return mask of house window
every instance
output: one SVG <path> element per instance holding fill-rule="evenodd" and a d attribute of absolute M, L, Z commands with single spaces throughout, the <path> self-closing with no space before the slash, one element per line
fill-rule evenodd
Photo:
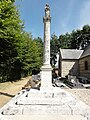
<path fill-rule="evenodd" d="M 85 61 L 85 70 L 88 70 L 88 61 Z"/>

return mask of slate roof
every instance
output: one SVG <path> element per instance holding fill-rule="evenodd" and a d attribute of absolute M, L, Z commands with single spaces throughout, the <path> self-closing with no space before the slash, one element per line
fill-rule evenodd
<path fill-rule="evenodd" d="M 61 58 L 64 59 L 71 59 L 78 60 L 81 56 L 83 52 L 83 50 L 71 49 L 60 49 Z"/>
<path fill-rule="evenodd" d="M 87 57 L 85 56 L 90 56 L 90 44 L 85 50 L 81 56 L 80 58 Z"/>

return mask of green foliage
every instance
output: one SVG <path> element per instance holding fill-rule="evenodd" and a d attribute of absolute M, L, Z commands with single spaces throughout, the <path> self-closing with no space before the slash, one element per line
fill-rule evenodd
<path fill-rule="evenodd" d="M 60 42 L 59 44 L 58 38 L 54 33 L 51 37 L 50 45 L 50 49 L 51 53 L 50 51 L 51 56 L 50 54 L 51 57 L 50 62 L 53 67 L 55 66 L 53 65 L 55 65 L 57 61 L 56 60 L 56 54 L 58 53 L 60 46 Z"/>
<path fill-rule="evenodd" d="M 41 65 L 42 67 L 43 61 L 43 43 L 41 38 L 39 37 L 37 38 L 36 38 L 33 40 L 36 45 L 36 48 L 34 45 L 34 47 L 36 50 L 37 55 L 36 53 L 37 57 L 36 55 L 37 59 L 38 60 L 36 60 L 38 64 L 37 65 L 35 69 L 38 68 L 40 69 Z"/>
<path fill-rule="evenodd" d="M 17 10 L 15 6 L 13 1 L 9 0 L 5 1 L 7 0 L 1 0 L 0 3 L 0 77 L 2 81 L 5 81 L 9 79 L 13 79 L 11 78 L 14 77 L 13 73 L 15 72 L 14 69 L 15 71 L 14 67 L 16 64 L 18 53 L 18 49 L 21 37 L 22 23 L 19 17 L 18 11 Z M 14 72 L 11 72 L 12 71 Z"/>
<path fill-rule="evenodd" d="M 72 37 L 71 44 L 71 48 L 78 49 L 85 49 L 89 44 L 90 46 L 90 26 L 89 25 L 85 25 L 82 29 L 83 30 L 80 30 L 72 31 L 71 36 Z"/>
<path fill-rule="evenodd" d="M 68 33 L 64 34 L 66 35 L 60 35 L 58 41 L 59 39 L 60 47 L 60 48 L 65 49 L 66 48 L 70 48 L 71 46 L 71 35 Z"/>
<path fill-rule="evenodd" d="M 40 71 L 40 68 L 42 64 L 42 53 L 41 55 L 42 51 L 42 43 L 39 42 L 42 42 L 37 40 L 39 39 L 34 39 L 33 41 L 31 34 L 24 32 L 23 31 L 22 37 L 23 35 L 22 43 L 21 54 L 19 55 L 21 59 L 22 67 L 22 71 L 24 76 L 31 75 L 34 70 L 34 72 L 38 71 L 36 72 Z"/>
<path fill-rule="evenodd" d="M 76 49 L 85 49 L 90 43 L 90 26 L 88 25 L 84 25 L 86 26 L 83 26 L 82 30 L 77 29 L 79 30 L 74 30 L 70 33 L 66 33 L 65 35 L 61 35 L 60 34 L 59 39 L 61 46 L 61 48 L 65 48 Z"/>
<path fill-rule="evenodd" d="M 33 40 L 32 35 L 28 33 L 23 31 L 23 23 L 20 19 L 19 13 L 15 5 L 14 4 L 15 1 L 13 0 L 1 0 L 0 3 L 0 82 L 9 81 L 15 80 L 21 78 L 22 76 L 26 76 L 40 71 L 40 68 L 42 64 L 42 54 L 43 44 L 41 38 L 37 38 Z"/>

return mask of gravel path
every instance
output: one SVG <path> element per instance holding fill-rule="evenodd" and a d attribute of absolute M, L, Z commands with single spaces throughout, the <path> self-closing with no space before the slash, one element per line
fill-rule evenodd
<path fill-rule="evenodd" d="M 67 91 L 73 94 L 74 95 L 76 95 L 78 99 L 79 99 L 84 102 L 88 105 L 90 106 L 90 89 L 64 89 Z"/>

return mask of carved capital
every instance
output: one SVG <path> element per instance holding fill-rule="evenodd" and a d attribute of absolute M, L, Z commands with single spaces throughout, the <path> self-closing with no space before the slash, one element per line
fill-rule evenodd
<path fill-rule="evenodd" d="M 51 17 L 43 17 L 43 22 L 45 22 L 50 21 L 51 23 Z"/>

